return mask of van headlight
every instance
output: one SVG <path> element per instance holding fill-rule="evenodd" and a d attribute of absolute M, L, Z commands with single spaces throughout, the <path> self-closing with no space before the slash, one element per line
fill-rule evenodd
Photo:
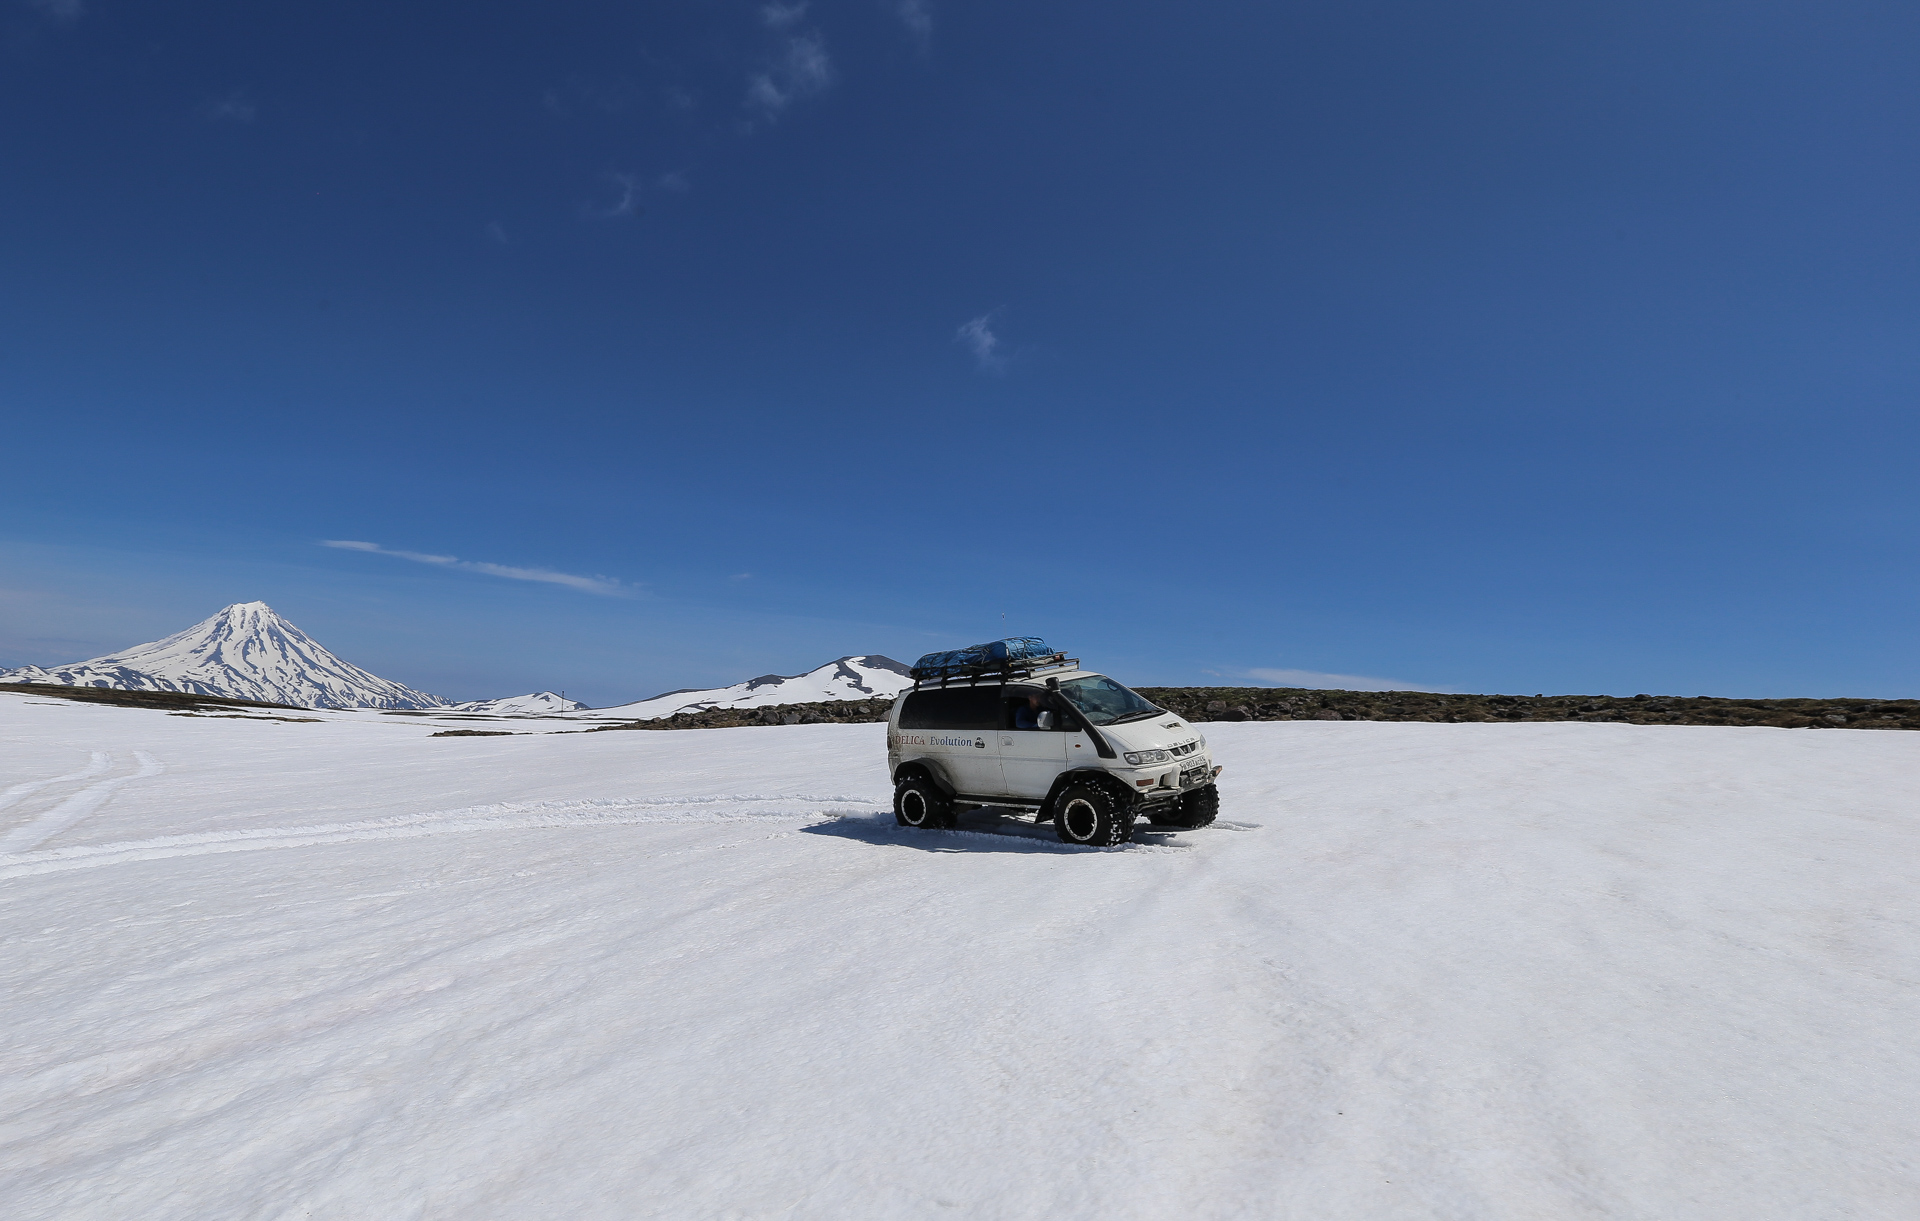
<path fill-rule="evenodd" d="M 1130 766 L 1143 766 L 1161 763 L 1171 758 L 1170 751 L 1163 749 L 1134 752 L 1126 752 L 1123 757 Z"/>

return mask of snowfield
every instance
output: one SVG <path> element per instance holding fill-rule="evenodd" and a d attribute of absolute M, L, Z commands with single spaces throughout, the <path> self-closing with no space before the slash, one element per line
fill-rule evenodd
<path fill-rule="evenodd" d="M 633 732 L 429 737 L 457 721 L 372 713 L 188 716 L 0 694 L 0 1007 L 0 1194 L 8 1218 L 1236 1217 L 1263 1218 L 1903 1218 L 1920 1215 L 1920 733 L 1561 725 L 1255 722 L 1204 726 L 1224 771 L 1224 825 L 1103 851 L 1067 848 L 1028 824 L 977 814 L 957 833 L 894 827 L 879 724 Z"/>

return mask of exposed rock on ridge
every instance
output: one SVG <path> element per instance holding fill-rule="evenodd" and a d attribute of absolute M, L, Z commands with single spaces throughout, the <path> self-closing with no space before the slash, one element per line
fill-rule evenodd
<path fill-rule="evenodd" d="M 1138 689 L 1143 696 L 1191 721 L 1303 720 L 1360 720 L 1464 722 L 1586 721 L 1660 725 L 1737 725 L 1785 727 L 1920 728 L 1920 700 L 1782 698 L 1768 700 L 1640 695 L 1629 697 L 1573 695 L 1535 696 L 1258 688 L 1144 688 Z"/>
<path fill-rule="evenodd" d="M 1260 688 L 1145 688 L 1138 689 L 1143 696 L 1193 722 L 1297 720 L 1346 720 L 1468 722 L 1614 722 L 1647 725 L 1735 725 L 1797 728 L 1920 729 L 1920 700 L 1822 699 L 1737 700 L 1712 697 L 1515 696 Z M 672 717 L 601 727 L 611 729 L 672 729 L 886 720 L 891 699 L 792 704 L 752 709 L 709 709 L 684 712 Z"/>

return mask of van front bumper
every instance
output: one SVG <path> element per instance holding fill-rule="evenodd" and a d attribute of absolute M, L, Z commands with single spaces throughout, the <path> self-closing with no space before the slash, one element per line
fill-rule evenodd
<path fill-rule="evenodd" d="M 1203 756 L 1196 760 L 1185 761 L 1174 765 L 1136 770 L 1132 778 L 1134 788 L 1143 793 L 1156 789 L 1182 791 L 1200 787 L 1213 782 L 1222 769 L 1212 764 L 1209 758 Z"/>
<path fill-rule="evenodd" d="M 1134 807 L 1137 812 L 1178 804 L 1187 794 L 1212 784 L 1223 769 L 1208 762 L 1181 769 L 1173 769 L 1153 777 L 1137 778 L 1134 787 Z"/>

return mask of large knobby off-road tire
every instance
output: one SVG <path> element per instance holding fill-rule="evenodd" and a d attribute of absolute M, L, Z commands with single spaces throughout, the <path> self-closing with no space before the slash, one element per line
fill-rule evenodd
<path fill-rule="evenodd" d="M 949 828 L 955 825 L 955 816 L 950 801 L 931 781 L 921 777 L 912 777 L 902 781 L 896 788 L 894 804 L 897 824 L 921 829 Z"/>
<path fill-rule="evenodd" d="M 1156 822 L 1186 829 L 1197 829 L 1211 825 L 1217 817 L 1219 808 L 1219 798 L 1217 786 L 1210 784 L 1185 793 L 1174 810 L 1157 817 Z"/>
<path fill-rule="evenodd" d="M 1134 815 L 1130 809 L 1122 809 L 1119 802 L 1103 788 L 1093 784 L 1078 783 L 1072 785 L 1059 795 L 1054 805 L 1054 821 L 1059 839 L 1070 844 L 1106 847 L 1128 842 L 1132 838 Z"/>

